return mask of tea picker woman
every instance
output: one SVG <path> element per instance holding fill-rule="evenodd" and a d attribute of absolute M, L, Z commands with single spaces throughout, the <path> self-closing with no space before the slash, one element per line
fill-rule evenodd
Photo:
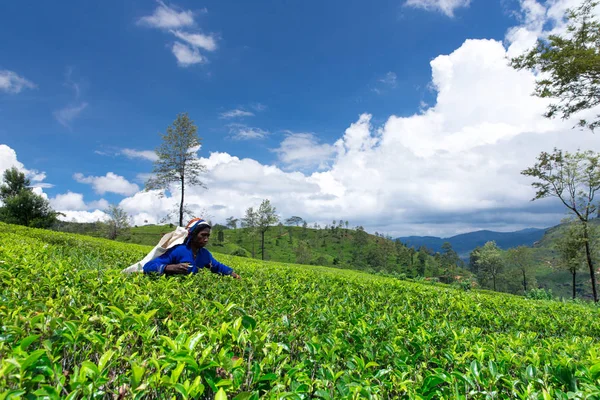
<path fill-rule="evenodd" d="M 162 255 L 150 261 L 143 266 L 143 272 L 146 274 L 162 274 L 169 275 L 198 273 L 204 268 L 208 268 L 211 272 L 223 275 L 227 275 L 237 279 L 241 278 L 233 269 L 217 261 L 205 247 L 208 242 L 211 231 L 211 227 L 208 222 L 202 219 L 192 220 L 191 226 L 188 229 L 188 234 L 183 244 L 178 245 L 169 249 Z"/>

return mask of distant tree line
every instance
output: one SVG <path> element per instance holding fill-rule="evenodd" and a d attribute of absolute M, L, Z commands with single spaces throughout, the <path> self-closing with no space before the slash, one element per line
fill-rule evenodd
<path fill-rule="evenodd" d="M 311 223 L 296 215 L 281 220 L 269 200 L 264 200 L 258 208 L 249 207 L 242 218 L 232 216 L 227 218 L 223 228 L 233 231 L 228 236 L 239 245 L 246 245 L 251 257 L 259 257 L 263 260 L 270 259 L 269 252 L 278 252 L 278 260 L 306 264 L 330 266 L 353 269 L 408 278 L 433 280 L 449 283 L 462 280 L 471 280 L 471 275 L 458 255 L 449 243 L 445 243 L 441 253 L 434 253 L 423 246 L 418 250 L 408 247 L 400 241 L 382 233 L 368 234 L 362 226 L 351 227 L 348 220 L 332 220 L 331 224 Z M 283 254 L 281 248 L 285 240 L 287 254 Z M 275 229 L 268 239 L 267 235 L 268 229 Z"/>

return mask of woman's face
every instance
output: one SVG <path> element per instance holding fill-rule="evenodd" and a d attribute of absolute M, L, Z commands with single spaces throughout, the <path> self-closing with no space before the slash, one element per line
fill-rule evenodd
<path fill-rule="evenodd" d="M 208 228 L 204 228 L 199 231 L 198 232 L 194 238 L 194 243 L 198 246 L 202 248 L 203 247 L 207 244 L 210 237 L 211 229 L 207 227 Z"/>

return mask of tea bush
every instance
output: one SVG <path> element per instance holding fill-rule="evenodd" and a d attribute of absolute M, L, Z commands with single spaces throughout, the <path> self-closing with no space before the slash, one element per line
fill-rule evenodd
<path fill-rule="evenodd" d="M 150 247 L 111 242 L 105 240 L 0 224 L 0 399 L 29 398 L 136 398 L 300 399 L 363 398 L 381 399 L 396 398 L 504 398 L 535 399 L 600 398 L 600 317 L 596 307 L 551 301 L 534 301 L 499 293 L 457 290 L 441 284 L 432 285 L 315 266 L 280 264 L 220 255 L 216 258 L 234 267 L 243 276 L 241 281 L 208 273 L 170 278 L 120 274 L 121 269 L 142 258 Z"/>

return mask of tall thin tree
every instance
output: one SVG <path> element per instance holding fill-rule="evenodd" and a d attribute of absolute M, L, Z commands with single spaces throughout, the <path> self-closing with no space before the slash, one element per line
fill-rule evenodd
<path fill-rule="evenodd" d="M 560 257 L 561 267 L 569 271 L 572 276 L 572 298 L 576 299 L 576 278 L 577 272 L 583 263 L 583 259 L 582 255 L 585 241 L 583 237 L 582 226 L 576 221 L 566 221 L 567 223 L 563 232 L 556 242 L 556 247 Z"/>
<path fill-rule="evenodd" d="M 525 246 L 519 246 L 515 248 L 508 249 L 505 255 L 507 264 L 519 272 L 522 277 L 523 294 L 527 292 L 528 288 L 534 287 L 535 278 L 533 272 L 534 265 L 533 260 L 532 249 Z"/>
<path fill-rule="evenodd" d="M 107 214 L 106 229 L 106 235 L 108 239 L 115 240 L 118 236 L 127 231 L 130 227 L 130 220 L 129 216 L 125 210 L 118 205 L 114 204 L 110 204 L 108 208 L 103 211 Z"/>
<path fill-rule="evenodd" d="M 189 117 L 187 113 L 180 113 L 172 125 L 167 128 L 166 134 L 162 135 L 162 144 L 155 150 L 158 158 L 154 163 L 154 176 L 146 182 L 145 190 L 170 190 L 172 184 L 180 186 L 179 226 L 183 226 L 183 222 L 185 206 L 185 191 L 186 185 L 206 187 L 200 179 L 201 174 L 206 170 L 197 157 L 197 152 L 201 144 L 201 140 L 197 133 L 197 127 Z"/>
<path fill-rule="evenodd" d="M 276 214 L 276 208 L 272 206 L 269 200 L 265 198 L 259 207 L 257 214 L 257 222 L 258 229 L 261 234 L 261 257 L 264 261 L 265 251 L 265 234 L 268 229 L 272 225 L 276 224 L 279 220 L 279 218 Z"/>
<path fill-rule="evenodd" d="M 242 225 L 247 231 L 251 239 L 252 243 L 252 258 L 256 257 L 255 256 L 255 239 L 258 222 L 258 213 L 254 211 L 253 207 L 249 207 L 246 211 L 245 215 L 242 219 Z"/>
<path fill-rule="evenodd" d="M 600 154 L 590 151 L 571 153 L 562 151 L 555 148 L 553 153 L 542 152 L 538 157 L 538 161 L 534 166 L 522 171 L 522 174 L 537 179 L 531 184 L 537 191 L 532 201 L 548 197 L 557 197 L 570 212 L 575 215 L 581 225 L 587 264 L 588 264 L 594 301 L 598 302 L 594 264 L 592 258 L 591 240 L 589 222 L 597 212 L 597 206 L 595 196 L 596 192 L 600 190 Z"/>

